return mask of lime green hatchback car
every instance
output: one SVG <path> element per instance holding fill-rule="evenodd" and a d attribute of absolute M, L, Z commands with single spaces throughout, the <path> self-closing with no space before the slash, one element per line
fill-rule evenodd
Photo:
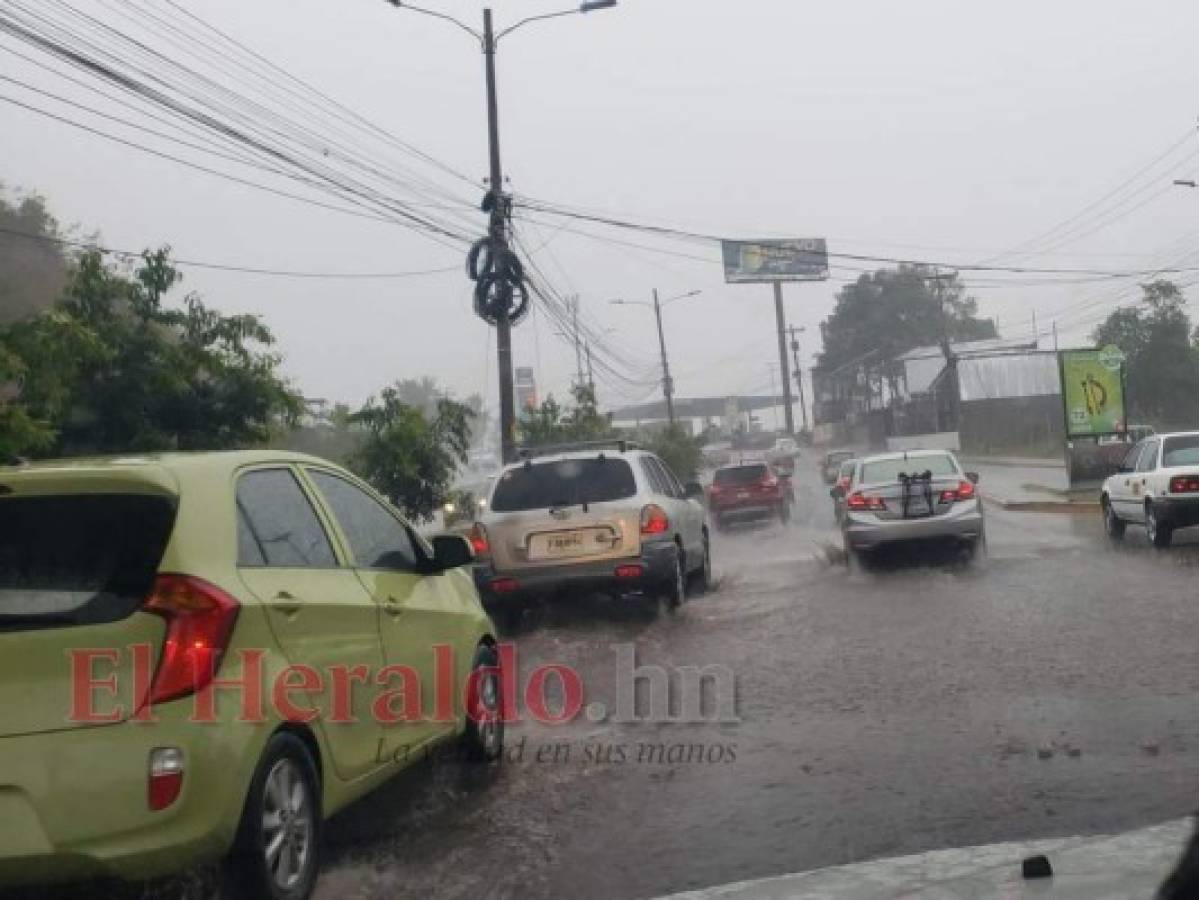
<path fill-rule="evenodd" d="M 263 451 L 45 462 L 0 469 L 0 885 L 116 876 L 133 880 L 167 873 L 219 857 L 234 895 L 290 900 L 308 896 L 316 880 L 322 820 L 451 738 L 473 759 L 495 760 L 502 754 L 501 669 L 495 634 L 466 569 L 473 556 L 464 538 L 446 535 L 427 543 L 382 498 L 348 472 L 317 458 Z"/>

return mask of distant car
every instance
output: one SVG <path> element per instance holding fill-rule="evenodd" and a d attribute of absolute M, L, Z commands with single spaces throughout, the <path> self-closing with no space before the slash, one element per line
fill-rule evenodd
<path fill-rule="evenodd" d="M 781 437 L 776 440 L 768 455 L 773 456 L 795 456 L 799 451 L 799 446 L 795 439 L 790 437 Z"/>
<path fill-rule="evenodd" d="M 857 463 L 857 459 L 850 459 L 841 463 L 837 477 L 830 491 L 830 495 L 833 501 L 834 518 L 837 523 L 841 523 L 845 509 L 845 502 Z"/>
<path fill-rule="evenodd" d="M 964 472 L 953 453 L 946 451 L 911 451 L 868 456 L 858 461 L 848 488 L 841 526 L 845 547 L 851 558 L 884 545 L 913 541 L 956 544 L 972 555 L 985 546 L 985 525 L 983 509 L 976 490 L 977 474 Z"/>
<path fill-rule="evenodd" d="M 1151 436 L 1138 442 L 1126 455 L 1117 472 L 1103 482 L 1100 500 L 1107 534 L 1114 540 L 1123 539 L 1127 524 L 1143 525 L 1150 541 L 1158 548 L 1170 547 L 1175 530 L 1199 524 L 1199 432 L 1184 432 Z"/>
<path fill-rule="evenodd" d="M 826 453 L 821 464 L 822 477 L 826 484 L 833 484 L 836 480 L 841 464 L 846 461 L 854 458 L 856 454 L 852 451 L 838 450 Z"/>
<path fill-rule="evenodd" d="M 789 522 L 791 503 L 790 478 L 780 478 L 765 461 L 753 461 L 722 467 L 715 472 L 708 494 L 710 513 L 718 529 L 723 529 L 733 522 L 776 517 L 784 523 Z"/>
<path fill-rule="evenodd" d="M 622 596 L 663 597 L 672 608 L 683 603 L 691 589 L 705 591 L 711 580 L 711 552 L 700 484 L 684 486 L 660 458 L 624 442 L 601 442 L 530 453 L 525 460 L 504 468 L 470 537 L 481 563 L 476 567 L 476 582 L 485 603 L 493 608 L 514 607 L 529 599 L 589 591 Z"/>

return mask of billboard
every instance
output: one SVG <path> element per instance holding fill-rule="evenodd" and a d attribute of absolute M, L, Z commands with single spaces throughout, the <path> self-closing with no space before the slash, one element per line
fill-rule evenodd
<path fill-rule="evenodd" d="M 534 368 L 518 367 L 514 370 L 516 405 L 518 410 L 534 410 L 538 405 L 538 401 L 534 371 Z"/>
<path fill-rule="evenodd" d="M 721 241 L 726 283 L 752 283 L 826 280 L 829 276 L 826 240 L 822 239 L 809 239 L 745 241 Z"/>
<path fill-rule="evenodd" d="M 1126 431 L 1126 420 L 1124 386 L 1124 354 L 1113 345 L 1097 350 L 1077 350 L 1061 352 L 1061 379 L 1066 418 L 1066 432 L 1068 438 L 1087 435 L 1102 435 Z"/>

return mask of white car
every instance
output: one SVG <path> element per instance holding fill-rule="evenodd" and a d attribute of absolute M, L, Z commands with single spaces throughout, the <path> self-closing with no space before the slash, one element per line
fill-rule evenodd
<path fill-rule="evenodd" d="M 1151 542 L 1158 548 L 1169 548 L 1176 529 L 1199 525 L 1199 431 L 1156 435 L 1141 440 L 1129 451 L 1117 473 L 1106 479 L 1102 487 L 1100 500 L 1107 534 L 1114 540 L 1122 540 L 1127 524 L 1143 525 Z"/>

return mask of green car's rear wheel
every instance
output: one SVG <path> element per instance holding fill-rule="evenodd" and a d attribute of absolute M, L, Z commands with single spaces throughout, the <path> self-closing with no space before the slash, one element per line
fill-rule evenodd
<path fill-rule="evenodd" d="M 270 740 L 252 780 L 234 846 L 225 863 L 225 883 L 230 895 L 241 900 L 304 900 L 311 894 L 318 874 L 321 813 L 319 782 L 315 765 L 305 744 L 294 735 L 282 731 Z"/>

